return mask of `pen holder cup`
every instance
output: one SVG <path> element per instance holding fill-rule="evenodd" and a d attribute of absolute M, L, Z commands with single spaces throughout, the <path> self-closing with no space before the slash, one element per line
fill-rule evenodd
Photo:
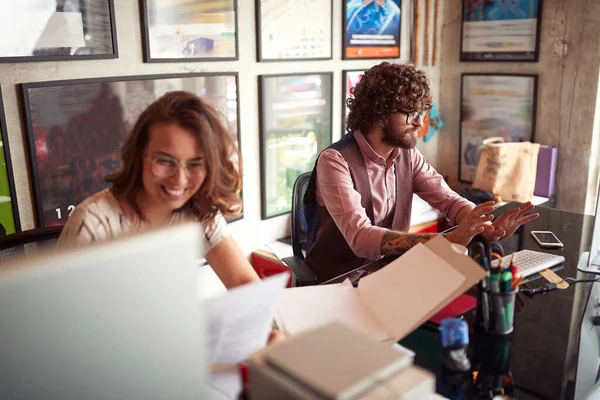
<path fill-rule="evenodd" d="M 478 306 L 481 308 L 480 313 L 482 320 L 482 325 L 487 333 L 499 335 L 505 335 L 513 332 L 514 322 L 514 315 L 516 296 L 518 292 L 518 288 L 509 292 L 495 292 L 488 289 L 481 289 L 481 298 Z"/>
<path fill-rule="evenodd" d="M 499 335 L 480 331 L 474 335 L 472 345 L 472 357 L 473 371 L 471 385 L 469 389 L 469 399 L 491 399 L 500 394 L 507 396 L 501 398 L 513 398 L 515 383 L 511 371 L 510 358 L 512 334 Z"/>

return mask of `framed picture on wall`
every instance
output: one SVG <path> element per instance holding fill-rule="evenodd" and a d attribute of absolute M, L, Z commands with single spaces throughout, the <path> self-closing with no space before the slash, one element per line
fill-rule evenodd
<path fill-rule="evenodd" d="M 533 141 L 535 128 L 537 89 L 537 75 L 471 74 L 462 74 L 461 94 L 459 176 L 459 181 L 471 183 L 474 179 L 481 152 L 481 147 L 483 140 L 493 137 L 501 137 L 507 142 Z"/>
<path fill-rule="evenodd" d="M 383 59 L 400 57 L 401 9 L 401 0 L 343 0 L 343 24 L 342 59 Z"/>
<path fill-rule="evenodd" d="M 498 1 L 464 0 L 462 8 L 461 52 L 460 57 L 461 61 L 527 61 L 536 62 L 539 58 L 539 49 L 541 22 L 542 0 Z"/>
<path fill-rule="evenodd" d="M 118 53 L 113 0 L 99 0 L 91 1 L 77 0 L 67 1 L 45 0 L 20 0 L 3 2 L 0 20 L 0 62 L 50 61 L 86 59 L 105 59 L 118 58 Z"/>
<path fill-rule="evenodd" d="M 332 59 L 332 22 L 333 0 L 256 0 L 257 57 L 259 61 L 313 60 Z"/>
<path fill-rule="evenodd" d="M 108 186 L 104 179 L 106 175 L 116 171 L 120 165 L 120 147 L 124 137 L 129 133 L 141 112 L 154 101 L 167 92 L 175 90 L 184 90 L 198 94 L 220 112 L 239 148 L 239 119 L 237 73 L 232 73 L 209 74 L 186 74 L 118 77 L 31 83 L 21 85 L 33 184 L 37 227 L 62 225 L 78 203 Z"/>
<path fill-rule="evenodd" d="M 349 111 L 347 104 L 349 98 L 353 97 L 352 90 L 360 80 L 364 74 L 365 70 L 343 70 L 343 103 L 342 110 L 343 108 L 342 119 L 342 135 L 346 133 L 346 122 Z"/>
<path fill-rule="evenodd" d="M 140 0 L 144 54 L 144 62 L 174 62 L 217 61 L 238 60 L 237 23 L 237 0 Z"/>
<path fill-rule="evenodd" d="M 12 167 L 8 140 L 7 129 L 4 116 L 4 110 L 1 89 L 0 90 L 0 128 L 1 140 L 0 147 L 2 147 L 2 151 L 0 151 L 0 236 L 15 233 L 21 230 L 16 196 L 15 185 Z"/>
<path fill-rule="evenodd" d="M 261 192 L 261 205 L 262 219 L 266 219 L 291 212 L 292 191 L 295 180 L 301 174 L 312 170 L 318 154 L 332 142 L 332 84 L 333 74 L 329 72 L 319 73 L 276 75 L 263 75 L 259 77 Z"/>

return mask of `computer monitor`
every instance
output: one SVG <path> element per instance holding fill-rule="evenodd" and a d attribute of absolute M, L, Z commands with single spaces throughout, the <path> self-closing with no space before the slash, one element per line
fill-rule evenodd
<path fill-rule="evenodd" d="M 600 274 L 600 187 L 597 192 L 593 231 L 591 242 L 591 246 L 588 252 L 581 255 L 578 265 L 578 269 L 582 272 L 593 274 Z"/>
<path fill-rule="evenodd" d="M 101 244 L 22 259 L 0 267 L 0 399 L 169 399 L 204 399 L 208 373 L 205 351 L 205 341 L 197 282 L 197 265 L 200 258 L 200 230 L 197 225 L 183 225 L 165 230 L 155 231 Z"/>

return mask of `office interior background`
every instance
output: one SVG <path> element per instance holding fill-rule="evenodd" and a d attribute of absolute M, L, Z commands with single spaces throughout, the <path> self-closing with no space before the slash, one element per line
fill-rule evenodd
<path fill-rule="evenodd" d="M 537 104 L 535 119 L 535 142 L 558 147 L 558 165 L 554 207 L 580 213 L 593 214 L 598 184 L 599 154 L 597 102 L 600 61 L 600 3 L 592 0 L 561 1 L 545 0 L 541 4 L 541 25 L 538 62 L 461 62 L 459 58 L 461 38 L 461 4 L 460 0 L 438 1 L 437 26 L 427 34 L 423 14 L 427 10 L 432 17 L 436 8 L 428 6 L 429 0 L 402 0 L 401 55 L 390 62 L 413 62 L 428 74 L 436 103 L 445 126 L 428 142 L 419 141 L 418 147 L 432 165 L 446 177 L 453 188 L 459 189 L 459 146 L 461 74 L 466 73 L 538 74 Z M 258 75 L 317 72 L 332 74 L 332 140 L 336 141 L 343 133 L 343 71 L 366 69 L 382 60 L 342 60 L 342 0 L 332 0 L 332 59 L 309 61 L 257 62 L 257 43 L 254 0 L 237 0 L 238 60 L 209 62 L 169 62 L 145 63 L 143 57 L 142 24 L 138 0 L 114 0 L 118 54 L 117 59 L 0 63 L 0 78 L 21 229 L 26 230 L 36 227 L 34 195 L 32 189 L 32 174 L 27 149 L 26 130 L 18 84 L 45 81 L 93 78 L 188 73 L 238 73 L 238 98 L 241 151 L 244 161 L 244 217 L 230 224 L 230 230 L 246 254 L 269 242 L 290 235 L 290 215 L 286 214 L 266 219 L 261 218 L 261 191 Z M 422 46 L 416 53 L 413 48 L 415 34 Z M 413 21 L 414 5 L 418 4 L 420 18 Z M 428 54 L 423 53 L 424 41 L 429 39 Z"/>
<path fill-rule="evenodd" d="M 600 173 L 600 0 L 540 0 L 541 20 L 539 35 L 539 59 L 534 62 L 469 62 L 460 60 L 462 0 L 402 0 L 402 13 L 400 58 L 385 61 L 415 64 L 426 72 L 429 78 L 435 103 L 444 122 L 443 128 L 427 142 L 420 140 L 417 147 L 455 190 L 470 186 L 459 181 L 459 150 L 461 115 L 461 76 L 466 73 L 509 74 L 531 74 L 538 76 L 535 113 L 535 143 L 558 147 L 558 162 L 552 207 L 576 213 L 594 214 Z M 272 74 L 317 73 L 332 74 L 331 122 L 332 142 L 338 140 L 344 131 L 343 120 L 344 108 L 343 71 L 368 69 L 384 60 L 344 60 L 342 56 L 343 0 L 332 0 L 332 58 L 326 60 L 269 62 L 257 60 L 256 0 L 237 0 L 238 59 L 230 61 L 172 62 L 144 63 L 140 0 L 114 0 L 114 16 L 119 58 L 106 59 L 30 62 L 0 62 L 0 83 L 21 230 L 36 228 L 36 201 L 33 189 L 33 175 L 20 84 L 64 80 L 176 74 L 237 73 L 239 118 L 238 123 L 244 167 L 243 197 L 244 217 L 231 223 L 228 228 L 244 252 L 248 254 L 272 241 L 289 236 L 291 227 L 290 213 L 263 219 L 262 194 L 259 76 Z M 542 323 L 544 311 L 553 310 L 552 315 L 566 319 L 580 314 L 585 304 L 577 300 L 567 304 L 559 294 L 527 305 L 532 314 L 538 309 Z M 573 317 L 569 326 L 551 327 L 547 332 L 568 330 L 571 336 L 576 335 L 581 321 Z M 570 345 L 565 354 L 570 363 L 564 372 L 572 376 L 577 349 Z M 553 370 L 553 359 L 550 355 L 546 361 L 548 371 Z M 427 26 L 424 14 L 427 10 L 434 25 Z M 521 363 L 523 370 L 530 367 L 539 360 L 529 360 L 533 364 Z M 571 289 L 577 292 L 586 290 L 582 284 Z M 419 18 L 414 19 L 415 9 L 419 9 Z M 421 45 L 416 50 L 415 41 Z M 555 349 L 565 344 L 557 343 Z M 91 4 L 97 0 L 85 0 Z M 531 343 L 541 347 L 543 343 Z"/>

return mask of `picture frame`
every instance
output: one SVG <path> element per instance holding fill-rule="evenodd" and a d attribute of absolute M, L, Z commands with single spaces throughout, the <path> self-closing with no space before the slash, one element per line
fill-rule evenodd
<path fill-rule="evenodd" d="M 257 61 L 264 62 L 300 61 L 319 60 L 329 60 L 333 58 L 333 0 L 314 0 L 301 2 L 284 0 L 255 0 L 255 13 L 257 44 Z M 311 32 L 306 32 L 307 27 L 311 28 Z"/>
<path fill-rule="evenodd" d="M 0 131 L 2 151 L 0 151 L 0 236 L 16 233 L 21 231 L 20 218 L 18 208 L 14 177 L 13 173 L 7 129 L 5 118 L 4 108 L 1 90 L 0 87 Z"/>
<path fill-rule="evenodd" d="M 313 169 L 319 153 L 332 143 L 332 126 L 333 72 L 312 72 L 308 73 L 259 75 L 259 120 L 260 142 L 261 196 L 261 218 L 264 220 L 289 213 L 291 208 L 293 184 L 298 176 Z"/>
<path fill-rule="evenodd" d="M 139 0 L 142 29 L 143 56 L 146 63 L 171 62 L 187 62 L 234 61 L 239 59 L 238 16 L 238 0 L 228 0 L 220 2 L 216 7 L 224 6 L 223 10 L 215 11 L 214 1 L 206 0 L 200 0 L 167 4 L 155 9 L 154 3 L 158 0 Z M 163 19 L 162 23 L 156 20 L 158 15 Z M 180 20 L 184 16 L 190 20 Z M 214 31 L 221 32 L 214 35 Z M 216 18 L 220 22 L 214 22 Z"/>
<path fill-rule="evenodd" d="M 342 106 L 342 137 L 346 132 L 346 123 L 349 110 L 347 105 L 347 101 L 351 96 L 350 90 L 359 82 L 362 76 L 366 72 L 366 68 L 361 70 L 343 70 L 342 73 L 343 77 L 342 88 L 342 97 L 343 101 Z"/>
<path fill-rule="evenodd" d="M 502 137 L 507 142 L 534 141 L 535 135 L 537 100 L 538 74 L 499 74 L 477 73 L 463 73 L 461 77 L 461 93 L 459 151 L 459 182 L 472 183 L 474 179 L 481 151 L 481 145 L 484 140 L 491 137 Z"/>
<path fill-rule="evenodd" d="M 74 3 L 58 5 L 56 1 L 48 0 L 20 0 L 13 2 L 7 2 L 0 17 L 0 35 L 5 38 L 12 38 L 13 43 L 6 42 L 0 46 L 0 62 L 29 62 L 105 59 L 118 59 L 118 52 L 114 0 L 99 0 L 82 7 Z M 45 26 L 41 34 L 36 28 L 40 26 Z"/>
<path fill-rule="evenodd" d="M 470 0 L 462 1 L 461 17 L 460 62 L 539 62 L 539 53 L 543 0 L 523 0 L 512 9 L 508 2 L 492 3 L 487 3 Z"/>
<path fill-rule="evenodd" d="M 200 95 L 217 109 L 227 123 L 237 145 L 241 149 L 239 117 L 239 80 L 237 72 L 221 72 L 217 73 L 196 73 L 126 76 L 28 83 L 20 85 L 31 171 L 36 223 L 38 227 L 63 225 L 75 206 L 91 195 L 108 187 L 103 177 L 119 168 L 120 162 L 120 144 L 143 110 L 164 93 L 174 90 L 186 90 Z M 232 222 L 242 217 L 227 219 Z"/>
<path fill-rule="evenodd" d="M 342 60 L 361 59 L 397 59 L 401 56 L 402 6 L 402 0 L 373 0 L 369 1 L 359 0 L 342 0 L 343 5 L 342 18 Z M 374 37 L 363 37 L 369 35 Z M 373 41 L 378 42 L 376 46 Z"/>

